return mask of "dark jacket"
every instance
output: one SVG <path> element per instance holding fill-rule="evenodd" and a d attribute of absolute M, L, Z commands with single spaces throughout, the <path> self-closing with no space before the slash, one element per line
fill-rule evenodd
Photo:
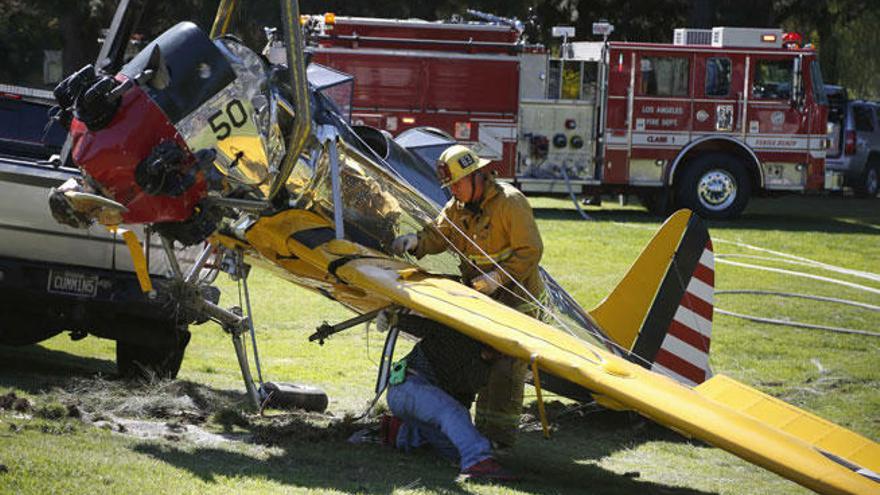
<path fill-rule="evenodd" d="M 484 350 L 489 349 L 479 342 L 442 324 L 415 315 L 404 315 L 399 318 L 397 325 L 399 329 L 421 339 L 406 357 L 407 369 L 422 376 L 431 383 L 444 391 L 467 407 L 472 403 L 478 390 L 486 384 L 491 363 L 483 358 Z"/>

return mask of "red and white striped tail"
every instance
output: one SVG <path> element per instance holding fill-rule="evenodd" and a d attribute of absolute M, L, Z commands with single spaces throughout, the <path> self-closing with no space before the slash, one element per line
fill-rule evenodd
<path fill-rule="evenodd" d="M 714 293 L 714 256 L 711 239 L 706 245 L 693 273 L 687 283 L 687 287 L 668 329 L 651 369 L 657 372 L 671 377 L 682 383 L 694 386 L 700 384 L 712 376 L 708 360 L 712 326 Z"/>

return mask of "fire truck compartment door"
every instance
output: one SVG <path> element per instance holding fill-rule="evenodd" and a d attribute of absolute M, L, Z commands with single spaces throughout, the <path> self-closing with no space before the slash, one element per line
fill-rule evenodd
<path fill-rule="evenodd" d="M 595 105 L 592 101 L 574 100 L 533 100 L 522 102 L 520 108 L 520 129 L 518 147 L 521 157 L 517 167 L 517 176 L 534 178 L 562 180 L 561 167 L 566 167 L 566 172 L 570 179 L 582 179 L 594 177 L 592 153 L 594 148 L 594 124 Z M 535 143 L 546 140 L 546 151 L 539 150 Z"/>

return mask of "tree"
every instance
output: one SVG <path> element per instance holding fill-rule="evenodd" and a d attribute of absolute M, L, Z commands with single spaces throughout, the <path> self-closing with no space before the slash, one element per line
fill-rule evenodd
<path fill-rule="evenodd" d="M 775 17 L 777 24 L 786 26 L 802 32 L 815 32 L 820 61 L 826 82 L 841 82 L 842 61 L 840 56 L 842 48 L 841 43 L 845 31 L 849 29 L 851 24 L 868 14 L 877 12 L 880 7 L 880 1 L 876 0 L 778 0 L 773 3 Z M 849 62 L 861 65 L 856 59 Z M 873 25 L 874 31 L 880 26 Z M 876 58 L 876 54 L 870 58 Z"/>

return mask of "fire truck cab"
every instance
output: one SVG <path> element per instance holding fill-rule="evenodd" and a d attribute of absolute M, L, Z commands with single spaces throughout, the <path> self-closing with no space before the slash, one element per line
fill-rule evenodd
<path fill-rule="evenodd" d="M 571 60 L 560 59 L 558 71 L 550 65 L 548 95 L 578 95 L 578 89 L 565 86 L 580 83 L 580 101 L 572 101 L 574 107 L 595 105 L 596 127 L 583 133 L 594 138 L 595 161 L 577 176 L 598 181 L 602 190 L 617 189 L 635 191 L 650 204 L 686 206 L 709 218 L 731 218 L 741 213 L 752 193 L 818 190 L 824 188 L 827 103 L 816 56 L 814 51 L 782 47 L 783 32 L 775 30 L 738 28 L 716 28 L 710 31 L 679 30 L 676 45 L 637 43 L 574 43 Z M 565 140 L 559 134 L 576 126 L 567 116 L 565 122 L 555 119 L 548 160 L 553 168 L 565 168 L 564 159 L 551 159 L 552 151 L 567 152 L 569 161 L 574 133 Z M 523 102 L 521 113 L 525 124 L 531 103 Z M 559 76 L 559 92 L 554 91 L 557 72 Z M 701 33 L 705 42 L 693 41 Z"/>
<path fill-rule="evenodd" d="M 821 190 L 825 186 L 826 100 L 815 51 L 783 46 L 783 32 L 775 29 L 717 28 L 710 30 L 676 30 L 673 44 L 618 42 L 576 42 L 563 45 L 560 57 L 552 57 L 543 47 L 521 43 L 518 27 L 509 23 L 461 23 L 313 16 L 313 60 L 355 76 L 352 120 L 396 134 L 416 126 L 436 127 L 493 161 L 499 176 L 529 193 L 554 194 L 634 193 L 658 211 L 674 206 L 690 207 L 706 218 L 733 218 L 741 213 L 752 195 L 777 192 Z"/>

